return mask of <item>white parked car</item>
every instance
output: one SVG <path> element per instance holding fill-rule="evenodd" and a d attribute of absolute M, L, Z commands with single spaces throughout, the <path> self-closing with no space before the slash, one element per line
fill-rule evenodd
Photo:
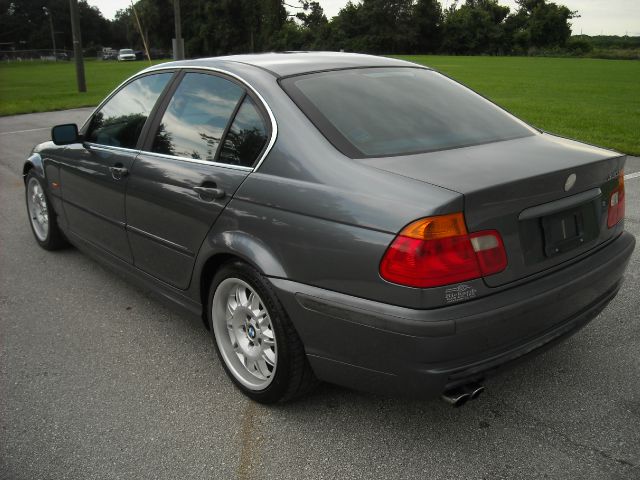
<path fill-rule="evenodd" d="M 120 49 L 118 55 L 118 61 L 127 61 L 136 60 L 136 56 L 133 50 L 131 49 Z"/>

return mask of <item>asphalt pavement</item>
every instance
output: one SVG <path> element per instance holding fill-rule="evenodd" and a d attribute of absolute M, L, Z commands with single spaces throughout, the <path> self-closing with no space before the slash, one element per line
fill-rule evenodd
<path fill-rule="evenodd" d="M 33 145 L 48 138 L 51 125 L 69 122 L 82 123 L 91 110 L 76 110 L 0 118 L 0 478 L 20 480 L 51 479 L 284 479 L 640 479 L 640 248 L 635 250 L 621 294 L 591 324 L 563 344 L 486 382 L 487 391 L 478 399 L 457 410 L 438 400 L 422 401 L 382 397 L 324 385 L 307 398 L 285 405 L 266 407 L 247 401 L 225 376 L 208 333 L 200 322 L 181 316 L 75 249 L 51 253 L 38 248 L 28 225 L 21 174 L 22 162 Z M 640 158 L 630 158 L 627 167 L 626 229 L 640 237 L 640 174 Z"/>

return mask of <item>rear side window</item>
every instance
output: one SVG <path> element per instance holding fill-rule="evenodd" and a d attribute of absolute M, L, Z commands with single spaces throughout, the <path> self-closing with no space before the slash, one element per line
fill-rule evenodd
<path fill-rule="evenodd" d="M 436 72 L 419 68 L 368 68 L 325 72 L 291 77 L 282 81 L 282 86 L 324 135 L 342 152 L 354 158 L 400 155 L 454 148 L 517 138 L 534 134 L 534 130 L 472 91 Z"/>
<path fill-rule="evenodd" d="M 218 161 L 222 163 L 250 167 L 254 164 L 267 142 L 268 133 L 265 122 L 254 101 L 247 95 L 238 111 L 234 120 L 227 133 Z"/>
<path fill-rule="evenodd" d="M 114 146 L 133 149 L 136 145 L 141 131 L 157 100 L 174 73 L 161 73 L 142 77 L 131 82 L 125 86 L 106 102 L 93 116 L 85 137 L 88 142 L 110 146 Z"/>
<path fill-rule="evenodd" d="M 209 74 L 187 73 L 182 80 L 169 103 L 155 135 L 152 148 L 153 152 L 182 157 L 208 161 L 214 161 L 223 135 L 238 104 L 245 94 L 244 89 L 233 82 L 223 78 Z"/>

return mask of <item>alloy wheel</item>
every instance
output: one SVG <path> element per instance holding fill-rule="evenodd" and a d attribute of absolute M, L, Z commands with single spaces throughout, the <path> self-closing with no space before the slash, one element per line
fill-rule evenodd
<path fill-rule="evenodd" d="M 277 343 L 269 312 L 260 296 L 248 283 L 238 278 L 226 278 L 217 287 L 213 297 L 212 308 L 213 329 L 218 347 L 228 368 L 237 380 L 248 389 L 256 391 L 265 389 L 273 380 L 277 365 Z"/>
<path fill-rule="evenodd" d="M 49 232 L 49 215 L 46 198 L 40 182 L 35 178 L 31 178 L 28 183 L 27 200 L 29 216 L 34 232 L 38 239 L 43 242 L 46 240 Z"/>

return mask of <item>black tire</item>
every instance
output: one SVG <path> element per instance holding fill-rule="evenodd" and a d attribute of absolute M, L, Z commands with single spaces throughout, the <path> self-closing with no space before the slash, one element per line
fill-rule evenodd
<path fill-rule="evenodd" d="M 318 382 L 312 371 L 305 354 L 303 345 L 292 323 L 270 284 L 257 270 L 242 261 L 232 261 L 222 265 L 212 280 L 209 290 L 207 309 L 207 317 L 218 356 L 227 374 L 239 389 L 250 398 L 260 403 L 269 404 L 288 401 L 308 393 Z M 216 290 L 221 283 L 228 279 L 239 279 L 245 282 L 257 292 L 268 312 L 277 344 L 277 367 L 271 383 L 265 388 L 261 390 L 249 389 L 238 380 L 230 368 L 222 353 L 215 337 L 213 321 L 213 301 Z"/>
<path fill-rule="evenodd" d="M 27 213 L 30 227 L 36 241 L 43 249 L 52 251 L 68 247 L 69 243 L 59 227 L 57 221 L 57 215 L 47 195 L 44 182 L 32 169 L 28 173 L 25 180 L 25 198 L 27 206 Z M 39 185 L 43 193 L 46 206 L 48 213 L 48 226 L 46 236 L 42 239 L 37 235 L 29 210 L 29 186 L 31 181 L 36 181 Z"/>

